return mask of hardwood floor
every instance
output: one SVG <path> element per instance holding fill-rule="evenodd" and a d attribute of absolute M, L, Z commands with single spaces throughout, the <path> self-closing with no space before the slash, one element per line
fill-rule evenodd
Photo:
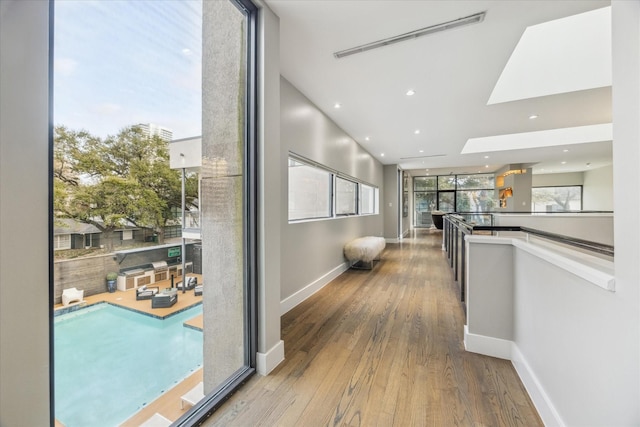
<path fill-rule="evenodd" d="M 510 362 L 466 352 L 462 343 L 464 319 L 458 292 L 441 247 L 441 232 L 419 229 L 415 236 L 398 244 L 387 245 L 380 263 L 371 271 L 349 270 L 282 317 L 282 336 L 285 343 L 286 360 L 267 377 L 255 376 L 203 425 L 210 426 L 538 426 L 543 425 Z"/>

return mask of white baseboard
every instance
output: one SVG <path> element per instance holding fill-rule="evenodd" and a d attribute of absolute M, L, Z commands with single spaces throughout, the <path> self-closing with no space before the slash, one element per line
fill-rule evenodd
<path fill-rule="evenodd" d="M 516 344 L 512 342 L 512 356 L 511 361 L 537 410 L 545 426 L 552 426 L 565 427 L 566 425 L 555 408 L 551 400 L 540 383 L 537 377 Z"/>
<path fill-rule="evenodd" d="M 278 343 L 265 353 L 258 352 L 256 355 L 256 365 L 257 373 L 264 376 L 267 375 L 281 363 L 284 359 L 284 341 L 280 340 Z"/>
<path fill-rule="evenodd" d="M 337 277 L 349 268 L 349 262 L 344 262 L 333 269 L 321 277 L 290 296 L 281 301 L 281 315 L 283 315 L 321 289 L 325 286 L 332 280 Z"/>
<path fill-rule="evenodd" d="M 512 341 L 470 333 L 466 324 L 464 327 L 464 344 L 467 351 L 503 359 L 511 360 Z"/>
<path fill-rule="evenodd" d="M 512 341 L 490 337 L 470 333 L 466 324 L 464 330 L 464 344 L 467 351 L 494 357 L 510 360 L 527 391 L 545 426 L 551 426 L 564 427 L 566 426 L 540 382 L 516 344 Z"/>
<path fill-rule="evenodd" d="M 397 238 L 385 238 L 385 242 L 388 243 L 399 243 L 399 239 Z"/>

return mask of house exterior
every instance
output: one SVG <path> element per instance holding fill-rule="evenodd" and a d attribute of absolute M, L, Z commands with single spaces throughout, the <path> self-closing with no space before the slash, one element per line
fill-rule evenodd
<path fill-rule="evenodd" d="M 53 244 L 54 250 L 78 249 L 101 248 L 101 243 L 102 233 L 98 228 L 91 224 L 84 223 L 68 218 L 54 219 L 54 231 Z"/>

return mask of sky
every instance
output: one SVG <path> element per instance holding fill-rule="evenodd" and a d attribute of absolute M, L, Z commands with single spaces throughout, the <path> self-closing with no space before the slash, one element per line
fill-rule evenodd
<path fill-rule="evenodd" d="M 126 126 L 141 123 L 152 123 L 171 129 L 175 139 L 201 135 L 201 67 L 202 45 L 202 0 L 149 0 L 123 1 L 55 0 L 54 20 L 54 123 L 75 130 L 84 129 L 97 136 L 113 135 Z"/>

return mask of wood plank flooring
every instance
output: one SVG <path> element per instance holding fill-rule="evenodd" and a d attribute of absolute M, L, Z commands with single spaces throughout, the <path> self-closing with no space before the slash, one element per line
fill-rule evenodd
<path fill-rule="evenodd" d="M 371 271 L 349 270 L 282 317 L 282 337 L 285 343 L 285 361 L 267 377 L 255 376 L 206 422 L 205 426 L 532 426 L 543 425 L 510 362 L 466 352 L 463 345 L 464 316 L 459 300 L 459 293 L 441 248 L 441 231 L 417 230 L 413 236 L 402 243 L 387 245 L 380 263 Z"/>

